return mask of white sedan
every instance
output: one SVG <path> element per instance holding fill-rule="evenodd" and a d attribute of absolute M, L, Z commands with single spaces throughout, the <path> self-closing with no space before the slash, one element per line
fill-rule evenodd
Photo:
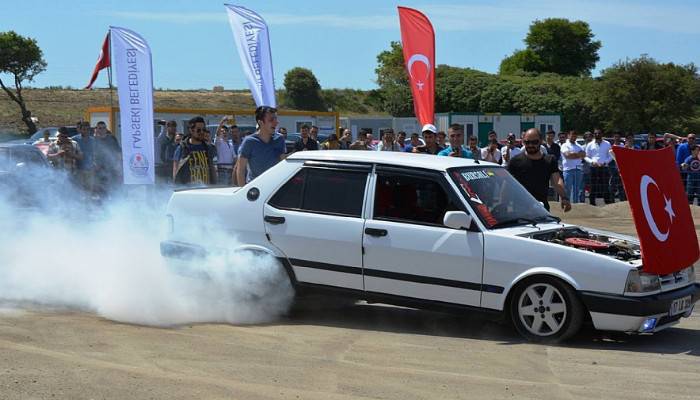
<path fill-rule="evenodd" d="M 298 294 L 316 293 L 405 306 L 462 312 L 475 310 L 498 313 L 510 319 L 518 331 L 529 340 L 555 342 L 573 336 L 587 320 L 597 329 L 635 333 L 652 333 L 673 325 L 691 314 L 700 292 L 693 267 L 663 277 L 642 272 L 639 244 L 637 239 L 561 223 L 544 209 L 504 168 L 490 163 L 429 155 L 357 151 L 296 152 L 242 188 L 216 188 L 185 190 L 174 193 L 168 206 L 169 234 L 161 244 L 162 255 L 196 269 L 199 258 L 222 251 L 205 235 L 192 235 L 192 226 L 220 223 L 240 244 L 228 250 L 270 254 L 278 260 Z"/>

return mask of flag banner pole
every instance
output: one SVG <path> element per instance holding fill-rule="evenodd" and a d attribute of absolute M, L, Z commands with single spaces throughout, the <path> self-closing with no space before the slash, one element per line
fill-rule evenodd
<path fill-rule="evenodd" d="M 127 29 L 118 27 L 110 27 L 117 82 L 117 91 L 119 103 L 120 128 L 122 151 L 124 184 L 130 185 L 139 184 L 155 184 L 154 161 L 153 84 L 152 69 L 152 57 L 150 48 L 144 38 L 137 33 Z"/>
<path fill-rule="evenodd" d="M 225 4 L 237 49 L 239 54 L 243 70 L 256 105 L 276 107 L 274 77 L 268 28 L 264 20 L 256 13 L 244 7 L 235 5 Z"/>
<path fill-rule="evenodd" d="M 643 271 L 663 275 L 670 274 L 691 266 L 699 259 L 700 253 L 694 222 L 683 185 L 675 161 L 675 155 L 670 146 L 659 150 L 635 150 L 614 146 L 613 151 L 631 210 L 635 226 L 640 242 Z"/>
<path fill-rule="evenodd" d="M 435 47 L 434 30 L 428 18 L 418 10 L 404 7 L 398 7 L 403 53 L 406 71 L 409 77 L 413 98 L 415 115 L 421 125 L 434 124 L 434 94 L 435 72 Z"/>

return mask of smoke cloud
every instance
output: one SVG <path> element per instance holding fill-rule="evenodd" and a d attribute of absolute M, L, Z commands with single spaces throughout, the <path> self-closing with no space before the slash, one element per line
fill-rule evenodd
<path fill-rule="evenodd" d="M 195 274 L 182 274 L 160 255 L 159 245 L 164 236 L 165 223 L 164 210 L 170 193 L 127 187 L 124 195 L 101 203 L 80 193 L 63 175 L 51 171 L 51 186 L 41 182 L 24 182 L 21 197 L 16 188 L 0 186 L 0 232 L 4 233 L 0 246 L 0 311 L 5 314 L 16 308 L 39 307 L 76 309 L 96 313 L 111 320 L 145 325 L 168 326 L 190 323 L 219 322 L 238 324 L 271 321 L 286 312 L 293 296 L 293 289 L 284 270 L 273 257 L 244 253 L 210 256 L 205 259 L 191 261 Z M 216 230 L 213 221 L 207 232 L 215 238 L 221 238 L 226 234 Z M 229 250 L 237 247 L 235 238 L 225 237 Z"/>

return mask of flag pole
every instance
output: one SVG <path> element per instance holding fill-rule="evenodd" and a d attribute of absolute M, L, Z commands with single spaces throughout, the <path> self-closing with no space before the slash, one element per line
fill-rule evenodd
<path fill-rule="evenodd" d="M 113 99 L 113 94 L 112 71 L 112 66 L 111 43 L 111 29 L 108 33 L 108 44 L 107 48 L 109 53 L 109 60 L 110 60 L 108 68 L 108 78 L 110 101 L 110 110 L 109 114 L 110 118 L 110 131 L 114 132 L 115 128 L 114 117 L 115 114 L 113 108 L 114 108 Z"/>

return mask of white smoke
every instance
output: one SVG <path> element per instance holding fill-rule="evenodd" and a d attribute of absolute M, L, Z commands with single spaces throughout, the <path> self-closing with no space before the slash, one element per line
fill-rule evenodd
<path fill-rule="evenodd" d="M 163 238 L 165 204 L 169 193 L 135 193 L 101 204 L 85 198 L 64 182 L 58 192 L 48 193 L 45 184 L 33 191 L 32 203 L 41 207 L 29 208 L 17 204 L 14 194 L 4 189 L 0 196 L 0 232 L 4 233 L 0 243 L 0 309 L 25 308 L 34 306 L 78 309 L 95 313 L 112 320 L 131 323 L 162 326 L 202 322 L 257 323 L 271 320 L 286 312 L 294 295 L 286 273 L 274 258 L 246 253 L 214 256 L 192 262 L 199 274 L 182 275 L 174 271 L 160 255 L 159 244 Z M 235 248 L 235 238 L 227 238 L 231 248 Z M 220 237 L 225 233 L 209 230 L 210 234 Z"/>

